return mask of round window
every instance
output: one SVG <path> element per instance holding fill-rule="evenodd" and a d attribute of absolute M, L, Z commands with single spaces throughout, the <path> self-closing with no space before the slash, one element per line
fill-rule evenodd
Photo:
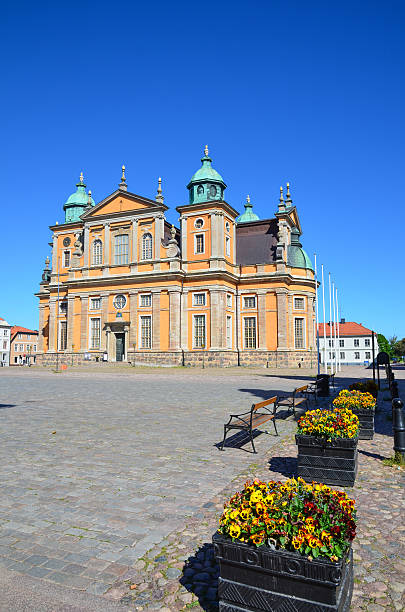
<path fill-rule="evenodd" d="M 117 295 L 116 295 L 113 301 L 113 304 L 116 309 L 121 309 L 125 307 L 127 301 L 125 296 L 121 294 Z"/>
<path fill-rule="evenodd" d="M 225 227 L 227 232 L 230 232 L 230 223 L 228 222 L 226 222 Z"/>
<path fill-rule="evenodd" d="M 196 220 L 194 224 L 197 229 L 198 229 L 202 228 L 204 224 L 204 220 L 201 218 L 196 219 Z"/>

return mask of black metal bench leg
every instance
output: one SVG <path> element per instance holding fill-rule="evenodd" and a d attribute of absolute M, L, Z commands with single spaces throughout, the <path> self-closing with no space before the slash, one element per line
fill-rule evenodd
<path fill-rule="evenodd" d="M 220 448 L 221 451 L 223 451 L 224 447 L 224 445 L 228 429 L 227 431 L 227 429 L 225 425 L 224 427 L 224 436 L 221 447 Z"/>
<path fill-rule="evenodd" d="M 278 433 L 276 425 L 275 419 L 273 419 L 273 423 L 275 430 L 276 435 L 278 436 Z"/>
<path fill-rule="evenodd" d="M 253 451 L 256 455 L 257 454 L 255 448 L 253 440 L 252 429 L 250 429 L 250 438 L 253 449 Z"/>

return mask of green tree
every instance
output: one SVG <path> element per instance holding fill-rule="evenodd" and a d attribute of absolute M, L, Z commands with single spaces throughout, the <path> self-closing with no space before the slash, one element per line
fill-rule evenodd
<path fill-rule="evenodd" d="M 392 354 L 392 349 L 390 344 L 383 334 L 377 334 L 377 340 L 378 344 L 379 352 L 386 352 L 391 358 Z"/>
<path fill-rule="evenodd" d="M 394 346 L 394 353 L 397 357 L 401 357 L 405 355 L 405 338 L 403 338 L 403 339 L 396 342 Z"/>

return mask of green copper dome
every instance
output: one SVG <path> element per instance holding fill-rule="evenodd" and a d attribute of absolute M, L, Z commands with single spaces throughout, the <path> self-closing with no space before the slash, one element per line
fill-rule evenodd
<path fill-rule="evenodd" d="M 302 246 L 299 239 L 300 235 L 298 228 L 294 227 L 291 231 L 291 243 L 287 249 L 287 264 L 292 267 L 308 269 L 313 270 L 312 262 Z"/>
<path fill-rule="evenodd" d="M 205 156 L 201 159 L 202 163 L 202 166 L 193 176 L 187 186 L 190 194 L 190 203 L 206 202 L 212 200 L 222 200 L 226 185 L 221 176 L 212 166 L 212 159 L 209 157 L 207 145 L 205 148 Z"/>
<path fill-rule="evenodd" d="M 245 211 L 243 214 L 236 218 L 236 223 L 241 223 L 260 220 L 257 214 L 253 213 L 253 209 L 252 205 L 250 201 L 250 197 L 248 194 L 244 208 L 245 206 Z"/>
<path fill-rule="evenodd" d="M 76 184 L 77 189 L 75 193 L 71 194 L 64 205 L 65 217 L 65 223 L 74 222 L 80 220 L 80 216 L 84 213 L 85 209 L 90 206 L 95 206 L 95 202 L 91 196 L 91 192 L 86 193 L 86 186 L 83 181 L 83 173 L 81 173 L 79 183 Z"/>

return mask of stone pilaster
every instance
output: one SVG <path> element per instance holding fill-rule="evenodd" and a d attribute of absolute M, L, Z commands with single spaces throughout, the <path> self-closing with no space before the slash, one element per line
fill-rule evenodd
<path fill-rule="evenodd" d="M 169 288 L 169 349 L 175 350 L 180 348 L 180 303 L 181 297 L 180 290 L 171 291 Z"/>
<path fill-rule="evenodd" d="M 138 220 L 133 218 L 132 223 L 132 263 L 134 263 L 138 262 L 139 257 L 138 256 Z"/>
<path fill-rule="evenodd" d="M 214 211 L 211 215 L 211 252 L 210 256 L 213 258 L 217 258 L 219 255 L 218 244 L 219 222 L 218 224 L 219 217 Z"/>
<path fill-rule="evenodd" d="M 188 291 L 184 290 L 181 296 L 181 348 L 184 350 L 188 350 L 188 303 L 187 305 L 188 297 Z"/>
<path fill-rule="evenodd" d="M 43 334 L 44 326 L 44 316 L 45 306 L 41 304 L 39 306 L 39 322 L 38 331 L 39 329 L 38 338 L 38 352 L 43 352 L 44 348 L 44 338 Z"/>
<path fill-rule="evenodd" d="M 128 349 L 133 350 L 134 346 L 134 342 L 137 348 L 137 322 L 138 316 L 137 318 L 138 308 L 138 291 L 131 291 L 129 296 L 130 304 L 130 320 L 129 341 L 130 347 Z"/>
<path fill-rule="evenodd" d="M 106 222 L 104 229 L 104 246 L 103 250 L 104 258 L 104 266 L 107 267 L 110 265 L 110 224 Z"/>
<path fill-rule="evenodd" d="M 81 297 L 81 312 L 80 343 L 80 349 L 83 351 L 87 351 L 89 347 L 88 332 L 87 334 L 88 324 L 88 296 L 84 297 Z"/>
<path fill-rule="evenodd" d="M 243 331 L 242 326 L 243 322 L 241 316 L 241 295 L 237 294 L 236 296 L 235 294 L 236 313 L 235 318 L 237 321 L 237 346 L 241 351 L 243 348 Z"/>
<path fill-rule="evenodd" d="M 266 345 L 266 293 L 258 291 L 258 348 L 261 349 L 266 350 L 267 346 Z"/>
<path fill-rule="evenodd" d="M 56 298 L 51 298 L 49 304 L 49 343 L 48 350 L 53 353 L 57 348 L 56 341 L 57 325 L 56 314 L 57 302 Z"/>
<path fill-rule="evenodd" d="M 66 351 L 72 351 L 72 347 L 74 335 L 74 295 L 68 295 L 67 316 L 67 342 Z"/>
<path fill-rule="evenodd" d="M 182 216 L 180 220 L 181 226 L 181 249 L 182 253 L 181 253 L 183 261 L 187 259 L 187 219 L 183 217 Z"/>
<path fill-rule="evenodd" d="M 53 236 L 52 257 L 52 269 L 51 271 L 52 275 L 56 275 L 58 267 L 57 260 L 58 253 L 57 252 L 57 236 L 55 235 Z"/>
<path fill-rule="evenodd" d="M 154 255 L 154 259 L 160 259 L 160 249 L 161 243 L 164 237 L 164 215 L 162 214 L 155 217 L 155 242 Z"/>
<path fill-rule="evenodd" d="M 86 269 L 89 265 L 89 228 L 85 226 L 84 230 L 83 235 L 84 236 L 83 243 L 84 266 Z"/>
<path fill-rule="evenodd" d="M 277 307 L 277 349 L 280 350 L 287 350 L 287 289 L 276 289 Z"/>
<path fill-rule="evenodd" d="M 100 346 L 101 350 L 106 351 L 107 349 L 107 337 L 106 324 L 108 320 L 108 302 L 109 298 L 108 294 L 102 294 L 101 299 L 101 333 Z"/>
<path fill-rule="evenodd" d="M 152 293 L 152 350 L 160 350 L 160 291 Z"/>
<path fill-rule="evenodd" d="M 215 290 L 211 290 L 210 294 L 211 314 L 211 342 L 210 349 L 221 349 L 226 347 L 225 328 L 225 309 L 224 298 L 225 294 L 224 291 Z"/>
<path fill-rule="evenodd" d="M 288 327 L 289 333 L 288 348 L 291 350 L 295 350 L 294 331 L 293 305 L 293 294 L 288 294 Z"/>

